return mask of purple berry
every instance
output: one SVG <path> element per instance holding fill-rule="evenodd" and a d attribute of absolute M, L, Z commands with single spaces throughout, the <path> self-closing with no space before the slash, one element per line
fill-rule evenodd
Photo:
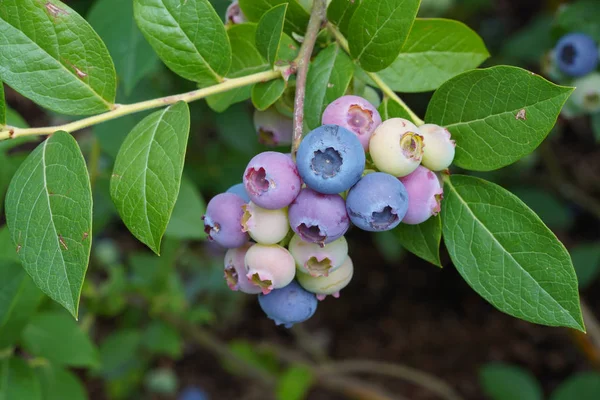
<path fill-rule="evenodd" d="M 413 225 L 422 223 L 428 219 L 433 215 L 437 215 L 441 208 L 440 203 L 443 195 L 443 191 L 438 178 L 433 172 L 420 165 L 416 170 L 407 176 L 399 178 L 405 186 L 408 193 L 409 203 L 408 210 L 402 222 Z"/>
<path fill-rule="evenodd" d="M 373 232 L 390 230 L 397 226 L 404 218 L 409 205 L 409 197 L 406 188 L 398 179 L 391 175 L 380 172 L 376 172 L 365 175 L 349 192 L 346 201 L 347 210 L 351 220 L 355 225 L 364 230 Z"/>
<path fill-rule="evenodd" d="M 243 199 L 237 195 L 232 193 L 221 193 L 211 199 L 206 209 L 206 213 L 202 218 L 204 222 L 205 230 L 208 235 L 209 240 L 213 240 L 220 245 L 226 248 L 235 248 L 244 245 L 249 239 L 248 234 L 242 231 L 241 219 L 243 215 L 243 211 L 242 207 L 245 203 Z"/>
<path fill-rule="evenodd" d="M 297 196 L 301 188 L 301 181 L 296 166 L 290 156 L 282 153 L 268 151 L 256 155 L 249 163 L 244 173 L 243 180 L 245 188 L 252 202 L 265 209 L 279 209 L 288 206 Z"/>
<path fill-rule="evenodd" d="M 574 77 L 581 77 L 595 70 L 598 65 L 598 49 L 595 40 L 588 35 L 581 33 L 571 33 L 562 37 L 555 46 L 554 53 L 555 60 L 560 70 L 564 73 Z"/>
<path fill-rule="evenodd" d="M 357 137 L 347 129 L 336 125 L 324 125 L 310 132 L 302 141 L 297 152 L 297 160 L 298 170 L 303 181 L 310 188 L 324 194 L 334 194 L 344 192 L 354 185 L 360 178 L 365 166 L 365 156 L 363 148 Z"/>
<path fill-rule="evenodd" d="M 233 193 L 241 197 L 246 203 L 250 202 L 250 199 L 246 190 L 243 183 L 239 183 L 239 184 L 234 185 L 227 189 L 226 193 Z"/>
<path fill-rule="evenodd" d="M 274 290 L 270 293 L 266 295 L 260 294 L 258 297 L 260 306 L 267 316 L 269 318 L 275 321 L 276 325 L 283 325 L 287 328 L 291 328 L 294 324 L 304 322 L 314 315 L 318 304 L 316 296 L 302 288 L 297 282 L 293 281 L 284 288 Z"/>
<path fill-rule="evenodd" d="M 281 114 L 273 106 L 263 111 L 255 110 L 254 115 L 254 124 L 258 137 L 259 142 L 264 145 L 273 147 L 287 145 L 291 144 L 293 132 L 293 120 Z"/>
<path fill-rule="evenodd" d="M 241 24 L 248 21 L 241 9 L 239 5 L 238 0 L 233 0 L 231 4 L 228 7 L 226 11 L 226 22 L 233 24 Z"/>
<path fill-rule="evenodd" d="M 330 243 L 343 236 L 348 229 L 350 224 L 344 201 L 342 197 L 336 194 L 322 194 L 310 189 L 304 188 L 289 208 L 288 217 L 293 231 L 297 234 L 305 241 L 318 244 L 322 246 L 327 243 Z"/>
<path fill-rule="evenodd" d="M 267 245 L 255 244 L 246 253 L 244 262 L 247 273 L 246 276 L 249 281 L 260 288 L 263 294 L 268 294 L 271 290 L 281 288 L 287 285 L 294 279 L 296 271 L 295 262 L 288 250 L 278 245 Z"/>
<path fill-rule="evenodd" d="M 262 289 L 260 287 L 253 284 L 248 280 L 245 265 L 245 256 L 247 252 L 252 245 L 251 243 L 247 243 L 243 246 L 238 248 L 228 250 L 225 255 L 224 262 L 224 270 L 226 283 L 231 290 L 238 291 L 249 294 L 256 294 L 261 293 Z"/>
<path fill-rule="evenodd" d="M 332 124 L 342 126 L 355 134 L 361 143 L 365 152 L 368 152 L 370 137 L 375 130 L 382 122 L 380 115 L 375 107 L 365 99 L 361 97 L 352 95 L 347 95 L 339 98 L 328 105 L 323 114 L 322 119 L 322 125 Z"/>

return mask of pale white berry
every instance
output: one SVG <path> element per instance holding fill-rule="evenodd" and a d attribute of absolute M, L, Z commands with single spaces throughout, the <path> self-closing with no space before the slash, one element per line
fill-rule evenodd
<path fill-rule="evenodd" d="M 433 171 L 441 171 L 447 169 L 453 161 L 455 154 L 455 143 L 451 138 L 450 132 L 446 129 L 438 125 L 432 124 L 425 124 L 419 127 L 424 143 L 424 152 L 422 160 L 422 165 Z"/>
<path fill-rule="evenodd" d="M 272 210 L 265 209 L 258 206 L 252 202 L 242 206 L 244 212 L 241 221 L 242 231 L 249 233 L 250 237 L 258 243 L 267 245 L 276 244 L 285 238 L 289 230 L 289 225 L 287 213 L 287 208 Z"/>
<path fill-rule="evenodd" d="M 300 236 L 296 234 L 291 239 L 289 245 L 289 250 L 295 260 L 298 271 L 314 276 L 326 276 L 340 267 L 348 255 L 348 245 L 346 240 L 343 236 L 332 242 L 324 244 L 322 248 L 319 244 L 303 241 Z"/>
<path fill-rule="evenodd" d="M 381 171 L 392 175 L 398 177 L 406 176 L 412 172 L 420 165 L 423 154 L 423 140 L 419 128 L 408 120 L 401 118 L 393 118 L 385 121 L 377 128 L 370 139 L 369 150 L 376 167 Z"/>
<path fill-rule="evenodd" d="M 350 257 L 347 257 L 341 266 L 327 276 L 315 277 L 299 272 L 297 274 L 298 283 L 306 290 L 316 294 L 319 300 L 323 300 L 327 295 L 331 295 L 335 297 L 339 297 L 339 292 L 347 286 L 351 280 L 353 275 L 353 264 Z"/>

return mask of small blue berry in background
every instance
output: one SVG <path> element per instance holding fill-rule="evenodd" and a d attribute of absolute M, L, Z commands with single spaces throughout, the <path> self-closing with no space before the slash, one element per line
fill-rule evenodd
<path fill-rule="evenodd" d="M 233 193 L 241 197 L 246 203 L 250 203 L 250 198 L 247 192 L 243 183 L 239 183 L 232 186 L 228 189 L 227 189 L 226 193 Z"/>
<path fill-rule="evenodd" d="M 269 318 L 275 321 L 276 325 L 283 325 L 287 328 L 291 328 L 294 324 L 303 322 L 312 317 L 316 310 L 318 303 L 316 296 L 302 288 L 296 281 L 292 281 L 290 284 L 280 289 L 273 290 L 267 295 L 260 294 L 258 297 L 260 306 L 267 316 Z"/>
<path fill-rule="evenodd" d="M 356 183 L 360 178 L 364 169 L 366 160 L 363 146 L 355 134 L 344 128 L 336 125 L 324 125 L 310 132 L 301 142 L 297 152 L 296 161 L 300 176 L 308 187 L 320 193 L 327 194 L 336 194 L 346 191 Z"/>
<path fill-rule="evenodd" d="M 574 77 L 579 77 L 587 74 L 595 70 L 598 65 L 598 50 L 597 45 L 591 37 L 585 34 L 579 33 L 571 33 L 562 37 L 558 42 L 554 49 L 554 53 L 555 61 L 562 72 Z"/>
<path fill-rule="evenodd" d="M 202 390 L 196 387 L 190 386 L 192 387 L 188 387 L 182 391 L 178 398 L 178 400 L 209 400 L 209 399 L 206 393 Z"/>
<path fill-rule="evenodd" d="M 349 192 L 346 201 L 346 205 L 348 213 L 352 222 L 361 229 L 374 232 L 391 230 L 399 224 L 405 216 L 407 212 L 409 203 L 408 193 L 404 185 L 394 176 L 380 172 L 376 172 L 365 175 Z"/>

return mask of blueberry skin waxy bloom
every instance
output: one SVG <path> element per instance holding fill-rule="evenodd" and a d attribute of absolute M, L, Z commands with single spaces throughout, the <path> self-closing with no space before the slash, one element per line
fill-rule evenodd
<path fill-rule="evenodd" d="M 348 285 L 352 278 L 354 269 L 352 261 L 350 257 L 346 257 L 341 266 L 327 276 L 314 277 L 300 272 L 297 275 L 298 283 L 306 290 L 317 295 L 317 300 L 323 300 L 328 294 L 338 299 L 340 295 L 340 291 Z"/>
<path fill-rule="evenodd" d="M 251 202 L 241 207 L 245 210 L 241 221 L 242 227 L 242 231 L 249 233 L 250 237 L 258 243 L 267 245 L 276 244 L 285 238 L 289 230 L 289 224 L 287 214 L 287 209 L 270 210 L 259 207 Z"/>
<path fill-rule="evenodd" d="M 228 189 L 227 189 L 226 193 L 232 193 L 236 194 L 242 198 L 246 203 L 250 202 L 250 198 L 247 193 L 243 183 L 239 183 L 232 186 Z"/>
<path fill-rule="evenodd" d="M 441 202 L 443 191 L 439 180 L 433 172 L 420 165 L 414 172 L 405 177 L 399 178 L 404 185 L 408 193 L 409 204 L 407 212 L 402 222 L 413 225 L 423 223 L 433 215 L 437 215 L 441 208 Z"/>
<path fill-rule="evenodd" d="M 562 37 L 558 42 L 554 49 L 554 55 L 556 63 L 561 71 L 568 75 L 575 77 L 579 77 L 587 74 L 596 69 L 598 65 L 598 50 L 597 45 L 591 37 L 582 33 L 571 33 Z"/>
<path fill-rule="evenodd" d="M 258 142 L 267 146 L 282 146 L 291 144 L 293 133 L 293 120 L 279 113 L 274 106 L 263 111 L 255 110 L 253 119 L 255 129 L 258 135 Z"/>
<path fill-rule="evenodd" d="M 272 319 L 278 325 L 283 325 L 287 328 L 291 328 L 294 324 L 304 322 L 314 315 L 318 305 L 317 299 L 315 295 L 307 291 L 296 282 L 292 281 L 291 283 L 283 288 L 274 290 L 270 293 L 266 295 L 260 294 L 258 297 L 259 303 L 268 318 Z"/>
<path fill-rule="evenodd" d="M 204 229 L 208 236 L 209 240 L 213 240 L 220 245 L 226 248 L 235 248 L 244 245 L 249 239 L 248 234 L 242 231 L 241 219 L 243 215 L 243 211 L 242 207 L 245 203 L 241 197 L 232 193 L 221 193 L 211 199 L 206 209 L 206 213 L 202 218 L 204 222 Z"/>
<path fill-rule="evenodd" d="M 258 286 L 251 283 L 248 279 L 245 264 L 245 256 L 248 250 L 252 246 L 251 242 L 246 244 L 238 248 L 228 250 L 225 255 L 224 260 L 224 271 L 226 283 L 231 290 L 238 291 L 249 294 L 256 294 L 261 293 L 262 289 Z"/>
<path fill-rule="evenodd" d="M 272 210 L 287 207 L 296 197 L 300 191 L 301 187 L 301 181 L 295 164 L 290 156 L 282 153 L 268 151 L 256 155 L 249 163 L 244 173 L 243 180 L 245 188 L 252 202 L 263 208 Z"/>
<path fill-rule="evenodd" d="M 422 161 L 422 165 L 433 171 L 440 171 L 448 168 L 454 159 L 456 143 L 451 139 L 451 135 L 448 130 L 440 126 L 433 124 L 424 124 L 418 128 L 422 136 L 424 145 Z"/>
<path fill-rule="evenodd" d="M 402 118 L 391 118 L 382 123 L 373 134 L 370 140 L 370 153 L 374 163 L 379 170 L 397 177 L 405 176 L 414 171 L 421 162 L 423 155 L 423 139 L 418 128 L 411 122 Z"/>
<path fill-rule="evenodd" d="M 362 145 L 355 134 L 342 127 L 335 125 L 324 125 L 312 131 L 302 140 L 297 153 L 296 160 L 301 178 L 308 187 L 320 193 L 333 194 L 344 192 L 354 185 L 360 178 L 365 166 L 366 159 Z"/>
<path fill-rule="evenodd" d="M 380 172 L 376 172 L 365 175 L 349 192 L 346 201 L 347 210 L 351 220 L 356 226 L 366 231 L 386 231 L 395 228 L 404 218 L 409 206 L 409 196 L 405 187 L 397 178 L 388 174 Z"/>
<path fill-rule="evenodd" d="M 268 245 L 254 244 L 246 253 L 244 261 L 247 274 L 246 275 L 247 279 L 253 284 L 260 287 L 263 294 L 268 294 L 271 290 L 281 288 L 287 285 L 294 279 L 296 271 L 294 260 L 288 250 L 278 245 Z"/>
<path fill-rule="evenodd" d="M 368 151 L 370 137 L 375 130 L 382 122 L 380 115 L 375 107 L 365 99 L 359 96 L 347 95 L 339 98 L 328 105 L 324 111 L 322 118 L 322 125 L 334 124 L 341 126 L 354 133 L 358 138 L 362 145 L 365 152 Z"/>
<path fill-rule="evenodd" d="M 299 235 L 295 234 L 290 241 L 288 248 L 295 260 L 298 271 L 313 276 L 327 276 L 341 266 L 348 255 L 348 245 L 346 240 L 343 236 L 336 240 L 327 244 L 322 247 L 317 244 L 304 241 Z"/>
<path fill-rule="evenodd" d="M 336 194 L 321 194 L 311 189 L 305 188 L 300 193 L 289 208 L 288 217 L 293 231 L 300 236 L 303 240 L 323 246 L 324 244 L 332 242 L 345 234 L 349 227 L 350 223 L 343 198 Z"/>

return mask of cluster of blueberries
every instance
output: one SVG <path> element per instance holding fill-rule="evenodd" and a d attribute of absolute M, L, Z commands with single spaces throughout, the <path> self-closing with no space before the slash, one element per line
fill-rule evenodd
<path fill-rule="evenodd" d="M 322 125 L 306 135 L 299 145 L 295 162 L 290 154 L 268 151 L 256 155 L 248 164 L 243 175 L 243 182 L 212 198 L 202 219 L 209 239 L 228 249 L 224 262 L 226 282 L 231 289 L 250 294 L 257 294 L 261 308 L 278 325 L 289 327 L 312 317 L 319 301 L 330 295 L 338 298 L 340 290 L 347 286 L 353 275 L 353 263 L 348 254 L 348 244 L 344 236 L 352 224 L 363 230 L 375 232 L 390 230 L 401 224 L 420 224 L 439 212 L 442 195 L 442 186 L 436 172 L 446 170 L 454 159 L 455 145 L 446 129 L 429 123 L 418 127 L 406 119 L 392 118 L 383 122 L 376 108 L 362 97 L 348 95 L 340 98 L 328 105 L 323 114 Z M 279 144 L 286 139 L 257 122 L 259 137 Z"/>

